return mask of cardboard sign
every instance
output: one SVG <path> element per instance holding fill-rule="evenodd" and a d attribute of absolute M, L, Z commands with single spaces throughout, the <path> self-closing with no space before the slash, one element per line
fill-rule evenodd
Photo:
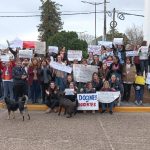
<path fill-rule="evenodd" d="M 94 56 L 95 55 L 100 55 L 101 53 L 101 46 L 99 45 L 89 45 L 88 48 L 88 53 L 92 52 Z"/>
<path fill-rule="evenodd" d="M 67 73 L 71 73 L 72 72 L 72 68 L 63 64 L 58 63 L 54 61 L 49 63 L 51 64 L 50 65 L 51 67 L 60 71 L 62 71 Z"/>
<path fill-rule="evenodd" d="M 35 42 L 35 53 L 40 54 L 46 54 L 46 42 Z"/>
<path fill-rule="evenodd" d="M 68 89 L 70 88 L 66 89 L 65 90 L 65 95 L 74 95 L 74 89 Z"/>
<path fill-rule="evenodd" d="M 138 51 L 126 51 L 126 57 L 131 57 L 138 56 Z"/>
<path fill-rule="evenodd" d="M 33 56 L 33 50 L 29 50 L 25 49 L 27 50 L 19 50 L 19 58 L 30 58 L 30 60 Z"/>
<path fill-rule="evenodd" d="M 103 46 L 105 46 L 107 48 L 112 48 L 112 44 L 114 44 L 110 41 L 98 41 L 98 45 Z"/>
<path fill-rule="evenodd" d="M 114 38 L 113 43 L 114 45 L 118 44 L 116 45 L 123 45 L 123 38 Z"/>
<path fill-rule="evenodd" d="M 102 103 L 110 103 L 117 99 L 118 97 L 119 99 L 120 93 L 121 92 L 107 92 L 99 91 L 101 92 L 96 92 L 98 96 L 98 101 Z"/>
<path fill-rule="evenodd" d="M 99 104 L 97 98 L 97 94 L 95 93 L 90 93 L 88 94 L 77 94 L 77 99 L 79 104 L 78 109 L 79 110 L 99 110 Z"/>
<path fill-rule="evenodd" d="M 98 72 L 98 67 L 97 66 L 87 65 L 78 64 L 74 64 L 73 67 L 73 76 L 75 81 L 77 82 L 81 82 L 86 83 L 92 80 L 92 76 L 94 72 Z"/>
<path fill-rule="evenodd" d="M 48 49 L 49 53 L 53 53 L 58 54 L 58 50 L 59 50 L 57 46 L 49 46 Z"/>
<path fill-rule="evenodd" d="M 3 62 L 9 62 L 10 60 L 10 56 L 8 55 L 0 55 L 0 60 Z"/>
<path fill-rule="evenodd" d="M 68 50 L 67 54 L 68 58 L 69 61 L 73 61 L 76 60 L 81 61 L 82 57 L 82 51 L 78 50 Z"/>
<path fill-rule="evenodd" d="M 148 46 L 141 46 L 140 49 L 143 53 L 148 53 L 148 49 L 149 51 Z"/>

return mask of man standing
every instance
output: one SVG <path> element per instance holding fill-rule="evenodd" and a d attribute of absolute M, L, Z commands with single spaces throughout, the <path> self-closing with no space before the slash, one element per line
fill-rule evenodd
<path fill-rule="evenodd" d="M 23 96 L 24 95 L 28 95 L 28 90 L 26 89 L 27 75 L 26 71 L 25 70 L 22 65 L 21 61 L 19 59 L 16 63 L 16 65 L 13 69 L 12 75 L 14 84 L 14 95 L 15 101 L 18 101 L 18 98 Z"/>

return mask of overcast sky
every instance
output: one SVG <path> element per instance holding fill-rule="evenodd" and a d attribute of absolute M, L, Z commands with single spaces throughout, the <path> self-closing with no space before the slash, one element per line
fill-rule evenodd
<path fill-rule="evenodd" d="M 17 37 L 23 40 L 37 40 L 38 35 L 37 26 L 40 22 L 40 17 L 24 18 L 4 18 L 0 17 L 0 43 L 4 44 L 6 40 L 12 40 L 16 38 Z M 13 15 L 17 16 L 20 15 L 36 15 L 40 14 L 39 7 L 41 4 L 40 0 L 5 0 L 1 0 L 0 9 L 0 16 L 3 16 L 8 15 L 6 16 Z M 62 16 L 62 22 L 64 23 L 63 28 L 64 30 L 69 31 L 84 32 L 87 34 L 94 35 L 94 25 L 95 21 L 94 14 L 90 14 L 86 15 L 66 16 Z M 112 11 L 114 7 L 118 10 L 129 13 L 140 14 L 144 15 L 144 0 L 108 0 L 110 3 L 107 4 L 107 10 Z M 94 6 L 92 5 L 86 4 L 81 2 L 81 0 L 52 0 L 62 5 L 60 8 L 63 14 L 75 12 L 89 12 L 94 11 Z M 125 32 L 126 28 L 130 27 L 134 24 L 139 25 L 137 26 L 142 26 L 143 24 L 144 19 L 141 17 L 129 16 L 125 16 L 125 20 L 123 21 L 119 20 L 116 15 L 116 20 L 118 23 L 117 29 L 121 32 Z M 103 34 L 103 13 L 98 13 L 97 16 L 97 36 L 99 36 Z M 111 20 L 112 22 L 112 18 L 107 15 L 107 31 L 108 31 L 110 27 L 109 26 Z M 103 5 L 98 5 L 97 7 L 97 11 L 103 11 Z M 103 0 L 88 0 L 86 1 L 93 2 L 103 2 Z M 10 12 L 12 13 L 7 13 Z M 24 12 L 26 13 L 21 13 Z"/>

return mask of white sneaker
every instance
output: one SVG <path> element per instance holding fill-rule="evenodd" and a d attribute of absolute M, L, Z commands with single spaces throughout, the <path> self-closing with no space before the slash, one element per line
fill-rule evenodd
<path fill-rule="evenodd" d="M 141 101 L 140 100 L 139 105 L 142 105 L 144 103 Z"/>
<path fill-rule="evenodd" d="M 139 103 L 137 101 L 133 102 L 137 105 L 139 105 Z"/>

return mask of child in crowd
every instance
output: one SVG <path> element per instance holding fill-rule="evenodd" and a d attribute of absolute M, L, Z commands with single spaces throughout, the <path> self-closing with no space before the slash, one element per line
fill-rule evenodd
<path fill-rule="evenodd" d="M 138 105 L 142 105 L 143 103 L 144 88 L 145 83 L 145 79 L 143 75 L 142 76 L 142 72 L 139 72 L 135 78 L 135 87 L 134 85 L 135 89 L 135 104 Z"/>

